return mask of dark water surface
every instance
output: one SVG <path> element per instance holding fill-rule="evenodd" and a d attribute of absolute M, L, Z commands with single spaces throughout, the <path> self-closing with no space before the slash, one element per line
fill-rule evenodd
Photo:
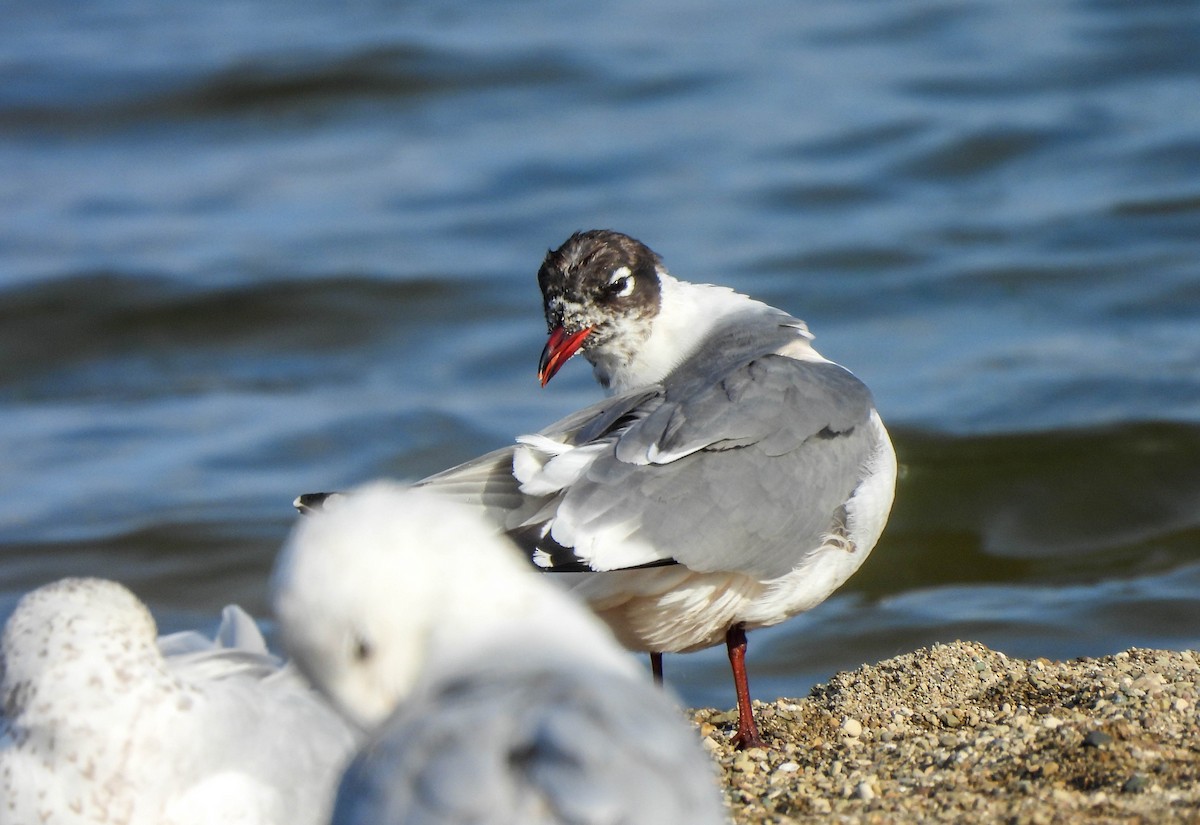
<path fill-rule="evenodd" d="M 384 475 L 416 478 L 488 450 L 600 396 L 582 361 L 540 391 L 533 376 L 544 335 L 534 276 L 543 252 L 580 227 L 614 227 L 646 240 L 681 278 L 728 283 L 806 318 L 822 351 L 866 379 L 894 433 L 903 468 L 894 517 L 873 557 L 847 587 L 820 609 L 750 638 L 757 695 L 798 694 L 833 671 L 939 640 L 975 638 L 1014 655 L 1075 656 L 1136 646 L 1196 647 L 1200 631 L 1200 6 L 1191 2 L 640 3 L 626 2 L 273 3 L 263 0 L 188 4 L 104 0 L 8 8 L 0 34 L 0 611 L 25 591 L 66 574 L 120 578 L 150 603 L 165 630 L 211 626 L 226 601 L 266 614 L 266 573 L 290 524 L 294 494 Z M 722 651 L 668 659 L 668 672 L 690 702 L 731 703 Z"/>

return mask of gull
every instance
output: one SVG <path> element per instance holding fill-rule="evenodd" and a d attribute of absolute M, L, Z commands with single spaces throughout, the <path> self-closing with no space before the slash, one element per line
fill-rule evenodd
<path fill-rule="evenodd" d="M 338 506 L 299 522 L 281 552 L 272 577 L 272 597 L 285 645 L 301 668 L 344 714 L 369 732 L 369 738 L 342 778 L 333 815 L 333 825 L 400 825 L 404 823 L 613 823 L 683 825 L 727 822 L 711 764 L 677 706 L 653 685 L 597 618 L 553 582 L 533 571 L 516 547 L 481 520 L 477 512 L 429 492 L 378 481 L 342 497 Z"/>
<path fill-rule="evenodd" d="M 879 539 L 890 511 L 896 480 L 896 455 L 868 388 L 848 370 L 818 354 L 803 320 L 725 287 L 685 282 L 671 275 L 656 252 L 632 237 L 606 229 L 576 233 L 544 259 L 537 275 L 549 334 L 537 371 L 543 387 L 575 354 L 582 354 L 609 397 L 506 447 L 421 481 L 418 485 L 475 507 L 495 528 L 509 535 L 542 570 L 560 573 L 629 649 L 648 652 L 660 680 L 662 653 L 689 652 L 726 643 L 740 716 L 733 743 L 740 748 L 765 746 L 754 717 L 745 664 L 747 630 L 774 625 L 823 602 L 860 567 Z M 297 498 L 302 513 L 322 506 L 326 493 Z"/>
<path fill-rule="evenodd" d="M 67 578 L 25 594 L 6 623 L 0 647 L 0 801 L 0 823 L 40 823 L 130 825 L 286 825 L 290 823 L 317 825 L 327 820 L 337 779 L 359 736 L 294 670 L 270 655 L 254 621 L 236 606 L 227 607 L 215 640 L 190 632 L 156 638 L 156 625 L 145 605 L 124 586 L 104 579 Z"/>

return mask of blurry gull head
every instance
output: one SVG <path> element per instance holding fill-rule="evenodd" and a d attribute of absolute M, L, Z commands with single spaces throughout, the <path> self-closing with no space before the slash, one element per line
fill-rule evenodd
<path fill-rule="evenodd" d="M 425 491 L 379 482 L 345 495 L 336 507 L 301 520 L 280 556 L 273 579 L 273 596 L 286 646 L 299 664 L 347 715 L 373 732 L 343 777 L 334 811 L 334 825 L 464 822 L 495 823 L 717 823 L 727 821 L 710 762 L 670 696 L 654 686 L 598 619 L 550 580 L 472 510 Z"/>
<path fill-rule="evenodd" d="M 328 814 L 335 783 L 358 736 L 300 677 L 268 653 L 254 621 L 237 607 L 227 607 L 215 641 L 193 632 L 158 638 L 154 620 L 145 605 L 119 583 L 97 579 L 64 579 L 24 595 L 6 624 L 0 647 L 0 696 L 3 702 L 0 743 L 0 796 L 6 805 L 0 822 L 102 822 L 129 825 L 166 822 L 321 823 Z"/>
<path fill-rule="evenodd" d="M 521 642 L 525 661 L 583 658 L 633 678 L 640 672 L 628 654 L 615 644 L 606 628 L 563 591 L 542 578 L 516 548 L 466 507 L 430 493 L 381 480 L 339 497 L 338 505 L 299 521 L 281 553 L 272 576 L 272 598 L 283 642 L 293 660 L 345 715 L 366 729 L 379 724 L 421 679 L 433 679 L 485 654 L 499 640 Z"/>

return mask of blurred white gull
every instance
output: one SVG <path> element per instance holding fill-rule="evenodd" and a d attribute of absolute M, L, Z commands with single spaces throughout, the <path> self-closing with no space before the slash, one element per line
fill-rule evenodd
<path fill-rule="evenodd" d="M 528 564 L 516 547 L 482 522 L 475 511 L 426 492 L 380 482 L 341 497 L 337 506 L 300 521 L 282 552 L 273 577 L 273 596 L 284 642 L 297 664 L 346 714 L 374 732 L 341 781 L 333 820 L 336 825 L 396 825 L 400 823 L 635 823 L 702 825 L 727 821 L 716 788 L 713 767 L 675 704 L 651 683 L 598 619 Z"/>
<path fill-rule="evenodd" d="M 316 825 L 327 820 L 337 779 L 359 736 L 296 672 L 269 654 L 254 621 L 237 607 L 227 607 L 215 642 L 193 632 L 156 638 L 156 625 L 146 606 L 121 584 L 101 579 L 68 578 L 25 594 L 6 624 L 0 648 L 0 825 L 197 825 L 225 823 L 244 825 Z"/>

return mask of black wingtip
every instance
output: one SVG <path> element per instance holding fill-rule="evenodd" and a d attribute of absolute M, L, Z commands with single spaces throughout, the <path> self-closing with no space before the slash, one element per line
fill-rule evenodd
<path fill-rule="evenodd" d="M 328 504 L 340 497 L 340 493 L 334 492 L 305 493 L 296 497 L 293 502 L 294 507 L 301 515 L 309 515 L 324 510 Z"/>
<path fill-rule="evenodd" d="M 526 525 L 507 531 L 507 535 L 520 547 L 528 553 L 528 558 L 535 568 L 543 572 L 600 572 L 575 554 L 574 550 L 557 542 L 550 533 L 545 522 Z M 680 563 L 671 557 L 646 563 L 615 569 L 623 570 L 642 569 L 675 565 Z"/>

